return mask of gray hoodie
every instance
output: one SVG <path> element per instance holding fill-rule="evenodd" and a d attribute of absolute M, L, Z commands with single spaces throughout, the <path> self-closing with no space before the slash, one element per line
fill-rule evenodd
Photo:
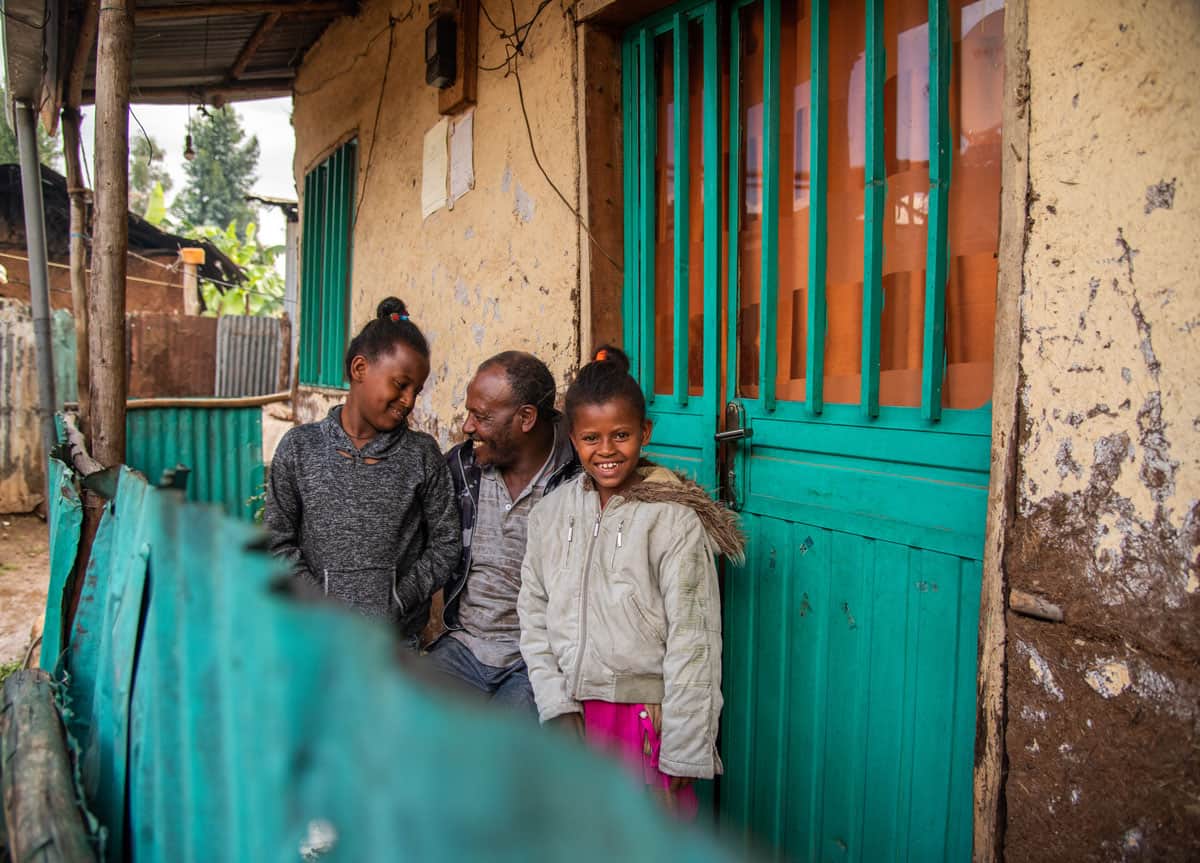
<path fill-rule="evenodd" d="M 405 636 L 418 633 L 426 621 L 430 596 L 448 580 L 460 555 L 461 531 L 449 470 L 436 442 L 429 435 L 403 427 L 378 435 L 359 450 L 341 426 L 339 405 L 322 421 L 293 428 L 282 438 L 271 465 L 264 517 L 272 553 L 290 562 L 296 571 L 327 594 L 366 614 L 400 623 Z"/>

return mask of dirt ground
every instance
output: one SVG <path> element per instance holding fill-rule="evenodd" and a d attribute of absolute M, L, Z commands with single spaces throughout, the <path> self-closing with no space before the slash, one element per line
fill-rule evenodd
<path fill-rule="evenodd" d="M 41 632 L 49 578 L 49 557 L 47 524 L 35 515 L 0 515 L 0 664 L 23 658 L 33 636 Z"/>

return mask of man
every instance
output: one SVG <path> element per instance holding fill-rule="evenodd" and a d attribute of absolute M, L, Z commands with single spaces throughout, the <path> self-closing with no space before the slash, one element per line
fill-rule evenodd
<path fill-rule="evenodd" d="M 467 389 L 467 417 L 462 428 L 468 439 L 447 454 L 462 520 L 463 550 L 457 570 L 443 592 L 446 600 L 441 620 L 448 631 L 430 648 L 430 659 L 437 668 L 483 691 L 496 703 L 514 706 L 536 714 L 536 707 L 519 644 L 520 626 L 516 608 L 529 512 L 543 496 L 579 471 L 580 465 L 554 403 L 556 391 L 554 377 L 543 362 L 526 352 L 506 351 L 483 362 Z"/>

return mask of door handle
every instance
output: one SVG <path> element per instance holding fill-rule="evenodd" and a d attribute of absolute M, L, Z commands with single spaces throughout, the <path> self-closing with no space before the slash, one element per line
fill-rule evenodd
<path fill-rule="evenodd" d="M 742 427 L 725 431 L 715 433 L 714 440 L 719 443 L 725 443 L 752 437 L 753 433 L 753 429 L 746 427 Z"/>

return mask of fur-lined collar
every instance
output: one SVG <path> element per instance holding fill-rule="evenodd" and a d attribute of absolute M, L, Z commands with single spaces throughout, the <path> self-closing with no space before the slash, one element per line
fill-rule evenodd
<path fill-rule="evenodd" d="M 696 513 L 710 538 L 720 551 L 738 565 L 744 564 L 745 539 L 736 514 L 723 505 L 713 500 L 703 488 L 688 477 L 642 458 L 636 470 L 643 480 L 620 496 L 629 502 L 666 502 L 683 504 Z M 581 481 L 584 489 L 590 491 L 596 488 L 590 476 L 584 472 Z"/>

